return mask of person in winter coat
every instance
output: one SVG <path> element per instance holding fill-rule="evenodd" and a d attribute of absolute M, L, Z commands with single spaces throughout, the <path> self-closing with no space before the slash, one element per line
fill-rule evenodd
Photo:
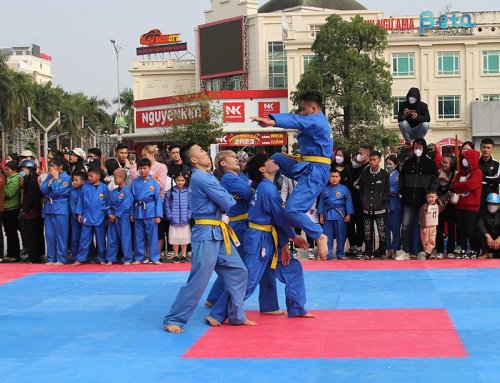
<path fill-rule="evenodd" d="M 440 259 L 444 258 L 445 248 L 444 243 L 445 225 L 446 223 L 448 236 L 446 250 L 448 258 L 453 258 L 456 244 L 456 208 L 454 204 L 450 203 L 440 212 L 437 230 L 436 241 L 437 258 Z M 441 168 L 439 171 L 438 176 L 439 182 L 437 191 L 439 199 L 443 202 L 448 201 L 452 183 L 457 173 L 456 168 L 456 158 L 452 155 L 445 155 L 441 162 Z"/>
<path fill-rule="evenodd" d="M 421 101 L 420 92 L 418 88 L 410 88 L 405 99 L 408 100 L 401 105 L 398 115 L 399 128 L 407 146 L 413 140 L 419 138 L 424 138 L 430 126 L 430 116 L 427 104 Z"/>
<path fill-rule="evenodd" d="M 168 235 L 169 243 L 173 245 L 174 256 L 173 257 L 174 262 L 179 262 L 179 245 L 181 249 L 181 262 L 187 262 L 186 252 L 187 246 L 191 240 L 191 235 L 189 222 L 191 218 L 191 211 L 189 193 L 186 186 L 185 188 L 187 176 L 183 174 L 179 174 L 175 176 L 175 186 L 171 189 L 167 191 L 164 201 L 164 215 L 170 222 L 169 233 Z"/>
<path fill-rule="evenodd" d="M 475 231 L 480 207 L 483 175 L 479 167 L 480 153 L 476 150 L 472 149 L 463 152 L 460 156 L 461 167 L 452 184 L 452 192 L 459 194 L 459 199 L 456 205 L 456 217 L 459 241 L 461 247 L 460 258 L 476 258 L 479 251 L 479 245 Z M 470 253 L 466 253 L 467 245 L 467 240 L 469 240 L 471 249 Z"/>
<path fill-rule="evenodd" d="M 419 232 L 418 216 L 420 207 L 426 202 L 426 193 L 430 190 L 437 190 L 438 186 L 438 173 L 436 165 L 433 160 L 426 156 L 427 142 L 422 138 L 416 138 L 413 144 L 413 156 L 406 160 L 400 172 L 400 192 L 402 196 L 403 208 L 401 235 L 401 245 L 402 249 L 396 256 L 395 260 L 406 260 L 410 259 L 409 252 L 415 255 L 418 254 Z"/>

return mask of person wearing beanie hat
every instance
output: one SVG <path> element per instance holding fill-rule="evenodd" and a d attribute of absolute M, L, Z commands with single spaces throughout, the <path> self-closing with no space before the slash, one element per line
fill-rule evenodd
<path fill-rule="evenodd" d="M 70 174 L 74 174 L 73 173 L 78 171 L 82 171 L 86 173 L 86 169 L 84 163 L 86 159 L 86 155 L 85 151 L 81 148 L 74 148 L 70 153 L 69 159 L 70 167 Z"/>

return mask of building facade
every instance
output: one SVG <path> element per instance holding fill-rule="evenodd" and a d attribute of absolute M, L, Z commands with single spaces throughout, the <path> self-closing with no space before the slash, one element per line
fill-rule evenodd
<path fill-rule="evenodd" d="M 314 55 L 311 50 L 316 34 L 329 16 L 335 13 L 347 20 L 359 14 L 368 22 L 378 24 L 388 31 L 388 46 L 384 54 L 393 77 L 394 113 L 383 122 L 386 127 L 397 131 L 397 109 L 410 87 L 420 88 L 423 101 L 428 104 L 431 116 L 431 129 L 426 138 L 432 142 L 439 142 L 443 145 L 453 145 L 455 136 L 459 141 L 479 139 L 478 133 L 498 139 L 500 129 L 482 127 L 474 130 L 474 123 L 479 124 L 488 118 L 473 119 L 472 106 L 475 102 L 500 102 L 500 12 L 453 12 L 443 16 L 423 9 L 419 16 L 391 17 L 378 10 L 368 10 L 355 1 L 315 0 L 272 0 L 259 8 L 256 0 L 211 0 L 211 8 L 205 12 L 206 24 L 197 27 L 195 78 L 196 91 L 286 90 L 288 99 Z M 214 26 L 239 17 L 243 19 L 244 66 L 241 73 L 204 76 L 203 60 L 203 49 L 204 41 L 200 41 L 201 32 L 208 26 Z M 248 132 L 259 133 L 263 130 L 252 124 L 248 118 L 244 123 Z M 141 97 L 141 89 L 145 87 L 145 83 L 137 82 L 137 95 Z M 290 100 L 282 111 L 290 111 L 292 106 Z M 220 36 L 220 44 L 224 47 L 225 39 Z M 231 128 L 228 122 L 227 127 L 229 133 Z"/>
<path fill-rule="evenodd" d="M 8 67 L 18 72 L 26 73 L 32 77 L 36 83 L 43 85 L 54 79 L 51 71 L 52 57 L 40 51 L 40 47 L 33 44 L 32 46 L 16 47 L 2 48 L 0 50 L 2 54 L 8 56 L 6 63 Z"/>

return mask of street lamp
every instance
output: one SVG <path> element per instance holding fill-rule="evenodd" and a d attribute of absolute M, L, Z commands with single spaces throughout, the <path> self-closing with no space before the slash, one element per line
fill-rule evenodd
<path fill-rule="evenodd" d="M 118 97 L 118 111 L 121 111 L 121 105 L 120 86 L 119 65 L 119 53 L 122 48 L 123 47 L 118 46 L 118 45 L 114 39 L 110 39 L 110 41 L 113 45 L 116 54 L 117 64 L 117 77 Z"/>

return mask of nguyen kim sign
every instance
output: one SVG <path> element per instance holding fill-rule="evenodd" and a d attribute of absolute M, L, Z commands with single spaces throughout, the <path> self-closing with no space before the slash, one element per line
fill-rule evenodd
<path fill-rule="evenodd" d="M 473 21 L 471 13 L 458 13 L 452 12 L 451 15 L 441 14 L 435 21 L 433 12 L 425 11 L 420 14 L 420 35 L 424 36 L 427 29 L 433 30 L 433 34 L 452 35 L 471 35 L 473 27 L 476 25 Z"/>
<path fill-rule="evenodd" d="M 136 111 L 136 128 L 155 128 L 166 127 L 185 123 L 191 120 L 201 118 L 207 114 L 203 112 L 204 107 L 199 104 L 192 104 L 194 105 L 189 105 L 165 108 L 163 109 L 148 110 L 142 111 Z"/>

